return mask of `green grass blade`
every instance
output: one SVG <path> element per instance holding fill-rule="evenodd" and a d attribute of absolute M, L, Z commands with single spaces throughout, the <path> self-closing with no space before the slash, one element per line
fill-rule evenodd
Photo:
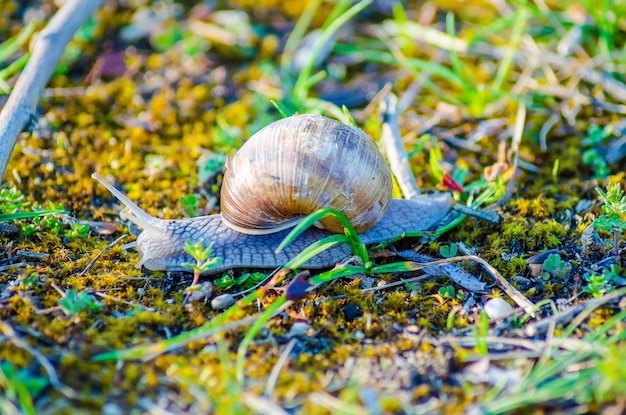
<path fill-rule="evenodd" d="M 381 265 L 372 268 L 371 273 L 374 274 L 379 274 L 401 272 L 414 271 L 422 269 L 426 267 L 421 264 L 415 262 L 407 261 L 402 261 L 404 262 L 399 262 Z"/>
<path fill-rule="evenodd" d="M 342 105 L 341 109 L 343 113 L 344 117 L 344 123 L 352 126 L 357 127 L 357 125 L 353 117 L 348 108 L 344 105 Z"/>
<path fill-rule="evenodd" d="M 36 20 L 31 20 L 22 28 L 18 35 L 0 44 L 0 62 L 4 62 L 8 59 L 15 53 L 19 50 L 20 47 L 26 43 L 34 31 L 36 24 Z"/>
<path fill-rule="evenodd" d="M 326 78 L 327 74 L 326 71 L 322 70 L 323 71 L 320 71 L 308 78 L 303 81 L 299 88 L 307 91 L 310 89 L 319 82 Z"/>
<path fill-rule="evenodd" d="M 450 59 L 453 70 L 457 77 L 461 81 L 461 86 L 465 94 L 468 94 L 472 92 L 472 88 L 470 84 L 464 79 L 464 74 L 461 62 L 459 58 L 457 50 L 454 48 L 450 48 L 449 51 Z M 449 11 L 446 16 L 446 29 L 447 33 L 452 39 L 456 39 L 455 23 L 454 14 Z M 471 80 L 474 84 L 475 84 L 475 80 Z"/>
<path fill-rule="evenodd" d="M 320 220 L 328 215 L 332 215 L 339 220 L 344 227 L 347 228 L 353 229 L 348 219 L 342 213 L 335 209 L 329 208 L 323 208 L 307 216 L 288 234 L 278 247 L 275 252 L 280 253 L 283 249 L 297 238 L 300 234 Z M 354 232 L 355 236 L 356 232 Z"/>
<path fill-rule="evenodd" d="M 253 340 L 262 328 L 288 300 L 286 298 L 283 294 L 266 309 L 249 329 L 239 345 L 237 353 L 236 364 L 236 377 L 240 384 L 243 384 L 244 378 L 244 367 L 245 359 L 249 345 L 251 344 Z"/>
<path fill-rule="evenodd" d="M 338 30 L 361 11 L 371 4 L 373 0 L 365 0 L 356 4 L 339 16 L 324 29 L 314 45 L 308 60 L 303 66 L 296 80 L 293 90 L 295 98 L 298 102 L 302 102 L 308 94 L 308 90 L 311 85 L 309 81 L 317 58 L 321 52 L 324 46 Z"/>
<path fill-rule="evenodd" d="M 26 65 L 31 56 L 30 53 L 26 53 L 1 70 L 0 71 L 0 80 L 5 81 L 13 75 L 18 72 L 22 70 Z M 4 91 L 8 93 L 10 91 Z"/>
<path fill-rule="evenodd" d="M 279 102 L 274 100 L 270 100 L 270 103 L 273 105 L 283 118 L 286 118 L 290 116 L 290 112 L 283 104 Z"/>
<path fill-rule="evenodd" d="M 336 279 L 348 276 L 367 273 L 367 268 L 360 266 L 343 266 L 345 267 L 338 268 L 323 272 L 309 279 L 310 283 L 314 286 L 318 286 L 332 281 Z"/>
<path fill-rule="evenodd" d="M 320 253 L 340 243 L 348 243 L 347 239 L 345 235 L 337 234 L 336 235 L 332 235 L 315 242 L 309 246 L 289 262 L 283 266 L 283 269 L 296 269 L 301 267 L 308 261 Z"/>
<path fill-rule="evenodd" d="M 347 10 L 350 6 L 352 0 L 338 0 L 335 6 L 328 15 L 325 20 L 322 26 L 321 30 L 327 30 L 329 26 Z"/>
<path fill-rule="evenodd" d="M 57 213 L 66 213 L 65 209 L 51 209 L 53 210 L 48 210 L 25 212 L 20 212 L 8 213 L 0 214 L 0 222 L 3 222 L 20 219 L 25 219 L 39 217 Z"/>
<path fill-rule="evenodd" d="M 493 86 L 493 90 L 500 92 L 504 82 L 509 76 L 517 48 L 524 32 L 528 17 L 528 10 L 524 5 L 520 5 L 516 17 L 507 52 L 501 61 L 497 71 Z"/>
<path fill-rule="evenodd" d="M 285 44 L 281 58 L 280 66 L 281 68 L 281 78 L 285 81 L 292 78 L 289 76 L 290 70 L 290 65 L 297 47 L 304 37 L 305 33 L 322 1 L 320 0 L 310 0 L 301 15 L 293 29 Z M 291 90 L 290 86 L 284 90 Z"/>

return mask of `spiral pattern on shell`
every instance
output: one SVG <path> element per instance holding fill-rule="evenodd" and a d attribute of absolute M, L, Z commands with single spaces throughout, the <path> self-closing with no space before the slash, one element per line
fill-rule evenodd
<path fill-rule="evenodd" d="M 227 163 L 221 193 L 222 219 L 226 225 L 240 232 L 251 234 L 267 234 L 283 229 L 290 223 L 321 208 L 331 207 L 344 213 L 358 233 L 371 228 L 383 217 L 391 201 L 392 182 L 390 169 L 372 139 L 359 129 L 321 116 L 306 114 L 289 117 L 275 122 L 255 133 Z M 343 232 L 343 228 L 335 218 L 329 217 L 322 220 L 322 226 L 331 232 Z"/>

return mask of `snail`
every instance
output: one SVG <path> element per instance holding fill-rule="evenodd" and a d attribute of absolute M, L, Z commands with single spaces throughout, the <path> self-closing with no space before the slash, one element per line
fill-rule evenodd
<path fill-rule="evenodd" d="M 362 130 L 320 116 L 305 114 L 286 118 L 268 125 L 252 136 L 226 165 L 221 193 L 222 209 L 220 214 L 192 218 L 167 220 L 152 217 L 95 172 L 92 177 L 100 182 L 130 210 L 129 220 L 144 230 L 137 238 L 137 248 L 140 258 L 138 265 L 151 270 L 191 271 L 181 264 L 194 261 L 184 250 L 186 240 L 194 243 L 202 239 L 212 245 L 211 256 L 223 258 L 220 264 L 208 270 L 207 275 L 235 268 L 276 268 L 285 264 L 310 245 L 334 232 L 344 232 L 335 219 L 321 222 L 321 228 L 309 228 L 279 253 L 274 251 L 301 218 L 323 207 L 332 207 L 343 212 L 358 232 L 362 243 L 370 244 L 388 241 L 397 237 L 430 229 L 446 215 L 451 203 L 449 194 L 424 195 L 410 200 L 391 198 L 391 172 L 372 140 Z M 336 245 L 304 263 L 304 268 L 328 268 L 351 254 L 348 246 Z"/>

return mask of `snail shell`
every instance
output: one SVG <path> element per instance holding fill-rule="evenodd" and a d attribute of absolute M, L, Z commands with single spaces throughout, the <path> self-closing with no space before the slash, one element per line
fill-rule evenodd
<path fill-rule="evenodd" d="M 321 116 L 306 114 L 293 116 L 275 122 L 265 127 L 252 136 L 227 164 L 221 192 L 222 219 L 227 226 L 239 232 L 250 234 L 269 234 L 293 226 L 298 219 L 319 209 L 329 207 L 341 211 L 350 221 L 357 232 L 362 232 L 372 227 L 383 218 L 391 200 L 392 182 L 390 169 L 371 138 L 359 129 Z M 333 216 L 321 220 L 322 227 L 332 232 L 341 233 L 344 229 Z"/>

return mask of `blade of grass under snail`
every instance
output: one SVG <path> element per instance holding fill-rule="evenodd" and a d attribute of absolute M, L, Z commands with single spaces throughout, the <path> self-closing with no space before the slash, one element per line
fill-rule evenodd
<path fill-rule="evenodd" d="M 316 211 L 305 218 L 287 235 L 276 250 L 276 253 L 280 253 L 283 249 L 296 239 L 300 234 L 323 218 L 328 215 L 332 215 L 343 225 L 345 232 L 345 240 L 341 241 L 348 243 L 354 255 L 359 256 L 365 264 L 370 263 L 366 248 L 361 242 L 358 235 L 345 215 L 335 209 L 329 208 L 325 208 Z"/>
<path fill-rule="evenodd" d="M 321 252 L 334 246 L 341 243 L 349 243 L 345 235 L 336 234 L 324 238 L 310 245 L 281 268 L 284 270 L 293 270 L 301 267 L 308 261 Z"/>

